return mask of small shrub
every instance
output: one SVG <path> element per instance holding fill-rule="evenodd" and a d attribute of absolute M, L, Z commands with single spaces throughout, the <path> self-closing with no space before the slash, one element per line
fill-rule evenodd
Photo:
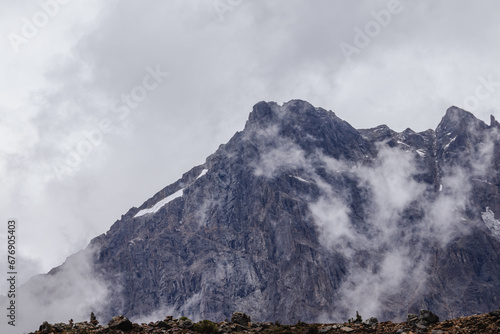
<path fill-rule="evenodd" d="M 187 317 L 183 316 L 179 318 L 179 320 L 184 321 L 189 320 Z"/>
<path fill-rule="evenodd" d="M 217 332 L 218 328 L 216 324 L 209 320 L 202 320 L 195 324 L 193 328 L 195 332 L 206 334 L 212 334 Z"/>

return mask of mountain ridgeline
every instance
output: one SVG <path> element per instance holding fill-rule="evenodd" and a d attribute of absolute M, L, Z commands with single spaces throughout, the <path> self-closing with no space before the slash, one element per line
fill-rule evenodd
<path fill-rule="evenodd" d="M 358 311 L 365 317 L 375 316 L 382 320 L 399 320 L 423 308 L 431 310 L 443 319 L 496 310 L 500 303 L 500 222 L 495 219 L 500 212 L 500 124 L 492 117 L 490 126 L 458 107 L 450 107 L 436 129 L 417 133 L 409 129 L 399 133 L 383 125 L 372 129 L 357 130 L 331 112 L 299 100 L 293 100 L 281 106 L 273 102 L 261 102 L 255 105 L 244 128 L 200 165 L 187 172 L 176 182 L 164 188 L 137 208 L 132 208 L 105 233 L 92 240 L 89 247 L 46 275 L 38 276 L 27 284 L 30 291 L 43 299 L 48 281 L 64 280 L 69 267 L 80 258 L 89 258 L 86 269 L 98 278 L 104 300 L 88 299 L 95 304 L 87 306 L 104 320 L 118 313 L 136 319 L 157 313 L 223 321 L 235 311 L 245 312 L 257 321 L 279 321 L 283 323 L 344 321 Z"/>

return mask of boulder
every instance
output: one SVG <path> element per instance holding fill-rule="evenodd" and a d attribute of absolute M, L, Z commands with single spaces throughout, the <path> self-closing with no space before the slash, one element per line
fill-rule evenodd
<path fill-rule="evenodd" d="M 376 324 L 378 323 L 378 319 L 374 317 L 370 317 L 370 318 L 364 321 L 364 324 L 371 326 Z"/>
<path fill-rule="evenodd" d="M 439 317 L 428 310 L 420 310 L 419 317 L 419 321 L 422 322 L 429 324 L 439 323 Z"/>
<path fill-rule="evenodd" d="M 48 334 L 52 332 L 53 330 L 52 326 L 46 321 L 41 324 L 39 328 L 39 332 L 42 334 Z"/>
<path fill-rule="evenodd" d="M 435 330 L 435 329 L 431 331 L 431 334 L 444 334 L 445 332 L 441 330 Z"/>
<path fill-rule="evenodd" d="M 111 329 L 116 329 L 120 330 L 125 331 L 131 330 L 133 326 L 131 321 L 124 316 L 122 315 L 118 315 L 120 316 L 113 317 L 109 323 L 108 322 L 108 327 Z"/>
<path fill-rule="evenodd" d="M 158 321 L 160 322 L 157 322 L 156 326 L 163 329 L 170 329 L 171 327 L 167 322 L 163 321 Z"/>
<path fill-rule="evenodd" d="M 418 315 L 414 314 L 408 314 L 407 317 L 407 322 L 413 322 L 418 320 Z"/>
<path fill-rule="evenodd" d="M 231 323 L 239 324 L 239 325 L 247 327 L 251 321 L 251 317 L 242 312 L 234 312 L 232 315 L 231 319 Z"/>
<path fill-rule="evenodd" d="M 193 320 L 187 319 L 185 320 L 180 320 L 179 323 L 179 327 L 186 329 L 191 329 L 194 325 L 192 321 Z"/>

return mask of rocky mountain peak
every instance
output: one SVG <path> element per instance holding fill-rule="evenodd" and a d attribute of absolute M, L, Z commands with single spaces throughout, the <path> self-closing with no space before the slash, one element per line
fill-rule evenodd
<path fill-rule="evenodd" d="M 284 124 L 296 127 L 308 126 L 313 124 L 318 126 L 317 122 L 323 120 L 336 118 L 335 114 L 331 111 L 327 111 L 321 108 L 316 108 L 308 102 L 301 100 L 291 100 L 280 106 L 275 102 L 268 102 L 262 101 L 254 105 L 253 109 L 249 116 L 245 129 L 264 129 L 274 125 L 284 125 Z"/>
<path fill-rule="evenodd" d="M 319 317 L 341 318 L 358 310 L 383 319 L 398 319 L 423 307 L 434 310 L 443 318 L 486 311 L 497 305 L 500 285 L 500 243 L 491 232 L 500 224 L 494 217 L 500 213 L 499 181 L 487 173 L 491 168 L 499 172 L 500 159 L 490 160 L 491 155 L 499 156 L 498 145 L 485 145 L 487 126 L 469 113 L 456 107 L 449 108 L 437 129 L 417 133 L 409 129 L 398 133 L 385 126 L 359 131 L 333 113 L 300 100 L 292 100 L 282 105 L 272 102 L 259 102 L 253 108 L 243 131 L 237 133 L 200 166 L 196 166 L 136 208 L 132 208 L 104 234 L 95 239 L 85 252 L 92 261 L 90 266 L 99 278 L 112 288 L 97 315 L 104 318 L 117 314 L 138 318 L 162 310 L 196 318 L 225 319 L 235 310 L 252 313 L 258 321 L 317 321 Z M 30 289 L 40 296 L 46 291 L 58 289 L 48 283 L 67 272 L 67 267 L 32 281 Z M 452 164 L 461 169 L 458 174 L 444 174 Z M 480 217 L 488 206 L 487 224 Z M 478 152 L 482 155 L 462 155 L 464 151 Z"/>
<path fill-rule="evenodd" d="M 473 135 L 478 133 L 484 130 L 488 127 L 484 122 L 478 119 L 471 113 L 455 106 L 451 106 L 453 107 L 448 108 L 445 114 L 440 123 L 436 129 L 436 134 L 438 138 L 445 136 L 448 134 L 455 135 Z"/>
<path fill-rule="evenodd" d="M 245 127 L 244 131 L 234 138 L 238 140 L 240 135 L 244 138 L 251 138 L 252 143 L 262 145 L 266 147 L 275 147 L 280 140 L 287 140 L 301 148 L 308 154 L 318 150 L 334 158 L 357 159 L 366 155 L 372 156 L 376 153 L 372 143 L 363 138 L 361 134 L 348 123 L 339 118 L 331 111 L 316 107 L 305 101 L 299 100 L 291 100 L 281 106 L 274 102 L 259 102 L 253 108 Z"/>
<path fill-rule="evenodd" d="M 246 124 L 245 129 L 249 129 L 257 127 L 264 127 L 269 126 L 269 124 L 275 123 L 279 119 L 278 114 L 276 111 L 278 106 L 274 103 L 264 102 L 266 101 L 261 101 L 253 106 L 253 110 L 249 115 L 248 120 Z"/>

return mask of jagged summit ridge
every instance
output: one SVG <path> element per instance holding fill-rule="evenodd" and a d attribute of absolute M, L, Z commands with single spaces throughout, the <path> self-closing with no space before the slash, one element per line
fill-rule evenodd
<path fill-rule="evenodd" d="M 451 106 L 446 112 L 436 130 L 438 132 L 446 132 L 446 130 L 456 130 L 465 128 L 469 128 L 470 130 L 481 129 L 486 128 L 486 124 L 482 121 L 478 119 L 471 113 L 455 106 Z"/>
<path fill-rule="evenodd" d="M 259 102 L 253 108 L 243 131 L 237 133 L 202 164 L 185 173 L 179 180 L 161 190 L 137 208 L 132 208 L 104 234 L 92 240 L 92 266 L 102 280 L 115 285 L 98 314 L 102 319 L 119 313 L 134 318 L 165 310 L 196 319 L 207 318 L 217 321 L 227 318 L 234 309 L 249 313 L 258 321 L 308 322 L 345 319 L 356 310 L 383 319 L 398 319 L 421 308 L 431 309 L 443 318 L 487 311 L 496 307 L 500 290 L 500 244 L 489 228 L 500 211 L 498 170 L 500 158 L 495 127 L 485 125 L 471 114 L 452 106 L 436 129 L 417 133 L 409 129 L 399 133 L 383 125 L 372 129 L 357 130 L 331 112 L 299 100 L 293 100 L 280 106 L 273 102 Z M 487 211 L 487 225 L 481 217 Z"/>
<path fill-rule="evenodd" d="M 254 106 L 243 131 L 237 133 L 227 144 L 221 145 L 220 149 L 207 159 L 205 164 L 198 166 L 184 175 L 181 179 L 155 195 L 153 201 L 149 200 L 138 208 L 142 210 L 163 198 L 170 196 L 192 181 L 203 169 L 209 169 L 218 157 L 225 153 L 245 150 L 245 155 L 256 154 L 244 157 L 249 160 L 258 159 L 259 152 L 278 147 L 276 140 L 289 140 L 303 149 L 308 155 L 316 150 L 338 159 L 356 159 L 367 155 L 374 156 L 376 151 L 372 143 L 366 140 L 348 123 L 340 119 L 331 111 L 315 107 L 306 101 L 298 100 L 291 100 L 281 106 L 274 102 L 261 101 Z M 350 156 L 357 153 L 358 157 Z M 241 155 L 236 155 L 239 159 L 241 159 Z M 324 135 L 329 132 L 330 136 Z"/>

